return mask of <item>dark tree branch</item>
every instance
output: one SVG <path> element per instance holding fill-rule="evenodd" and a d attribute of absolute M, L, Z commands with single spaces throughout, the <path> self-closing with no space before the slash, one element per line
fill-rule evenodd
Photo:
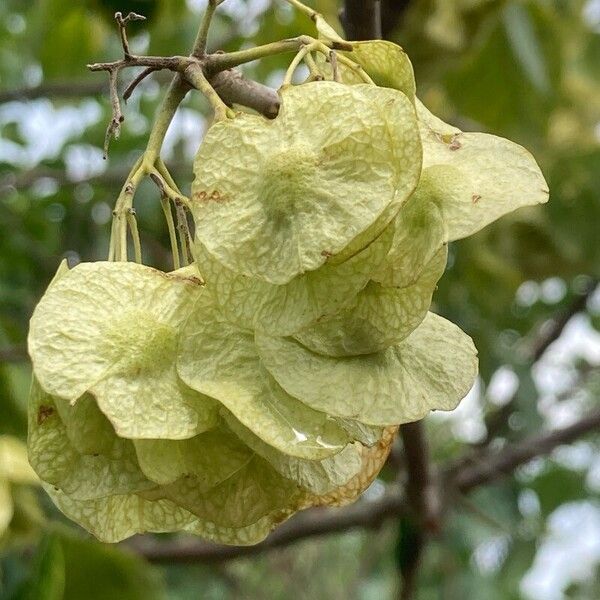
<path fill-rule="evenodd" d="M 15 346 L 0 348 L 0 365 L 4 363 L 9 363 L 22 362 L 28 360 L 28 356 L 27 351 L 25 345 L 19 345 Z"/>
<path fill-rule="evenodd" d="M 154 563 L 204 563 L 219 562 L 242 557 L 257 555 L 271 549 L 286 546 L 298 541 L 324 535 L 343 532 L 356 528 L 377 528 L 387 520 L 408 514 L 408 501 L 399 486 L 391 484 L 384 495 L 376 501 L 361 500 L 348 507 L 336 509 L 311 509 L 297 515 L 279 527 L 263 543 L 248 547 L 224 546 L 205 542 L 192 537 L 169 540 L 159 540 L 146 536 L 140 536 L 125 542 L 125 546 L 141 554 Z M 547 455 L 558 446 L 571 443 L 587 433 L 600 431 L 600 410 L 596 410 L 567 428 L 529 438 L 514 446 L 508 446 L 497 452 L 486 451 L 475 464 L 466 459 L 445 470 L 441 479 L 446 482 L 448 497 L 452 497 L 451 489 L 466 493 L 480 486 L 491 482 L 513 472 L 515 468 L 538 456 Z"/>
<path fill-rule="evenodd" d="M 209 543 L 193 538 L 159 541 L 146 536 L 140 536 L 129 541 L 125 545 L 144 555 L 151 562 L 170 563 L 218 562 L 240 557 L 257 555 L 269 549 L 286 546 L 299 540 L 327 534 L 340 533 L 356 528 L 376 528 L 389 517 L 401 515 L 405 510 L 404 497 L 399 487 L 395 486 L 387 491 L 383 497 L 371 502 L 362 500 L 343 509 L 331 508 L 316 508 L 300 513 L 279 527 L 262 542 L 253 546 L 226 546 Z"/>
<path fill-rule="evenodd" d="M 410 4 L 410 0 L 381 0 L 382 38 L 387 39 L 395 31 L 397 27 L 401 25 L 406 11 Z"/>
<path fill-rule="evenodd" d="M 400 434 L 404 447 L 405 465 L 407 476 L 406 489 L 407 499 L 414 517 L 420 526 L 427 531 L 437 533 L 440 527 L 440 504 L 438 491 L 431 473 L 429 452 L 425 433 L 422 421 L 405 424 L 400 427 Z"/>
<path fill-rule="evenodd" d="M 598 285 L 599 281 L 592 278 L 589 284 L 580 296 L 578 296 L 566 310 L 554 318 L 549 322 L 544 324 L 540 330 L 539 336 L 532 345 L 530 355 L 532 362 L 536 362 L 540 359 L 551 344 L 559 338 L 568 323 L 576 314 L 585 310 L 587 302 L 595 290 Z"/>
<path fill-rule="evenodd" d="M 345 0 L 343 8 L 340 15 L 340 19 L 346 34 L 347 39 L 355 41 L 361 40 L 378 39 L 382 38 L 381 17 L 381 9 L 380 0 Z"/>
<path fill-rule="evenodd" d="M 467 459 L 463 461 L 452 478 L 454 486 L 460 491 L 465 492 L 509 474 L 517 467 L 536 457 L 549 454 L 555 447 L 573 442 L 586 433 L 593 431 L 600 432 L 600 410 L 596 410 L 570 426 L 562 429 L 530 438 L 516 444 L 510 444 L 502 451 L 495 453 L 491 452 L 477 457 L 474 461 Z"/>
<path fill-rule="evenodd" d="M 401 562 L 400 571 L 402 581 L 401 600 L 409 600 L 414 597 L 417 586 L 418 575 L 427 542 L 428 533 L 440 531 L 440 519 L 439 494 L 430 473 L 430 461 L 428 447 L 422 421 L 401 425 L 400 432 L 404 448 L 406 475 L 407 473 L 406 490 L 412 535 L 408 559 Z"/>
<path fill-rule="evenodd" d="M 592 278 L 586 289 L 565 310 L 543 325 L 539 330 L 528 352 L 532 365 L 542 358 L 548 347 L 559 338 L 572 317 L 586 309 L 587 302 L 599 284 L 598 279 Z M 505 428 L 511 415 L 514 411 L 517 397 L 517 392 L 503 407 L 487 416 L 486 427 L 487 433 L 485 438 L 476 445 L 485 446 Z"/>
<path fill-rule="evenodd" d="M 408 503 L 410 509 L 409 516 L 415 534 L 411 550 L 412 558 L 400 567 L 402 582 L 401 599 L 410 600 L 414 595 L 418 573 L 427 541 L 427 533 L 439 531 L 440 525 L 440 505 L 438 492 L 430 473 L 429 454 L 422 421 L 401 425 L 400 432 L 404 447 L 407 480 L 406 487 Z M 340 18 L 348 40 L 358 40 L 381 39 L 382 33 L 381 0 L 345 0 Z"/>

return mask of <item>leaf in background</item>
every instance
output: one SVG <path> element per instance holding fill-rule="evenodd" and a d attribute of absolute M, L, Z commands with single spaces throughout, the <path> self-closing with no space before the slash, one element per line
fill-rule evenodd
<path fill-rule="evenodd" d="M 59 536 L 55 534 L 50 534 L 42 541 L 35 559 L 29 583 L 19 596 L 19 600 L 65 600 L 65 571 L 67 564 Z"/>
<path fill-rule="evenodd" d="M 95 541 L 78 538 L 64 529 L 50 534 L 41 545 L 28 582 L 14 600 L 162 600 L 166 599 L 163 583 L 159 573 L 137 557 L 120 549 L 100 544 Z"/>
<path fill-rule="evenodd" d="M 87 74 L 86 64 L 98 60 L 107 40 L 108 28 L 94 12 L 88 10 L 83 3 L 64 2 L 60 0 L 40 0 L 39 7 L 33 26 L 36 31 L 31 39 L 37 47 L 37 55 L 46 78 L 64 78 L 72 75 L 81 77 Z"/>
<path fill-rule="evenodd" d="M 507 36 L 514 54 L 534 87 L 542 94 L 546 96 L 550 93 L 551 89 L 546 59 L 543 53 L 530 15 L 523 5 L 514 3 L 507 6 L 502 14 Z"/>

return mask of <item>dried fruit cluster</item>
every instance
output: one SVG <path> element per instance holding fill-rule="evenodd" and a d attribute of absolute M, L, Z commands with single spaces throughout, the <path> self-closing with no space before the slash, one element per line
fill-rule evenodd
<path fill-rule="evenodd" d="M 429 311 L 436 284 L 446 268 L 447 242 L 470 235 L 508 211 L 547 200 L 547 186 L 533 158 L 522 147 L 490 135 L 462 132 L 435 118 L 416 98 L 411 64 L 401 48 L 386 42 L 355 43 L 351 56 L 377 84 L 365 84 L 350 66 L 319 63 L 324 79 L 281 89 L 282 111 L 274 121 L 244 112 L 211 126 L 196 157 L 192 204 L 196 233 L 194 265 L 168 274 L 138 264 L 102 262 L 61 269 L 32 316 L 29 345 L 35 373 L 30 407 L 29 460 L 61 510 L 103 540 L 117 541 L 137 532 L 187 530 L 224 543 L 254 544 L 294 512 L 313 505 L 338 505 L 354 500 L 376 476 L 385 459 L 397 425 L 422 418 L 431 410 L 452 410 L 467 393 L 477 374 L 476 351 L 469 337 L 456 326 Z"/>

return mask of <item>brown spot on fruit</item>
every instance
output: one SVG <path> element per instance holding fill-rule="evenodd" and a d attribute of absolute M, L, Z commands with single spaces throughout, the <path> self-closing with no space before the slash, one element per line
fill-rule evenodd
<path fill-rule="evenodd" d="M 209 193 L 205 191 L 195 192 L 193 199 L 199 202 L 206 203 L 211 202 L 222 203 L 227 202 L 228 198 L 218 190 L 215 189 Z"/>
<path fill-rule="evenodd" d="M 458 134 L 456 137 L 449 146 L 449 148 L 451 151 L 455 151 L 460 149 L 462 146 L 461 142 L 458 139 Z"/>
<path fill-rule="evenodd" d="M 482 196 L 478 194 L 473 194 L 472 196 L 472 200 L 473 204 L 476 204 L 481 200 Z"/>
<path fill-rule="evenodd" d="M 52 406 L 43 406 L 43 405 L 39 407 L 37 415 L 37 425 L 41 425 L 50 417 L 54 414 L 55 410 Z"/>
<path fill-rule="evenodd" d="M 451 151 L 459 150 L 463 146 L 459 139 L 461 134 L 459 132 L 454 134 L 443 134 L 438 136 L 442 142 L 446 144 Z"/>
<path fill-rule="evenodd" d="M 324 250 L 321 253 L 322 257 L 323 256 L 327 259 L 331 258 L 333 255 L 330 251 Z"/>

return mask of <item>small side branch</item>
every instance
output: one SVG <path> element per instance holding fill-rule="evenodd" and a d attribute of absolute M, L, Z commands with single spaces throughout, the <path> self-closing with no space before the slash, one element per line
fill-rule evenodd
<path fill-rule="evenodd" d="M 580 312 L 585 310 L 587 302 L 596 289 L 599 284 L 599 280 L 592 278 L 583 293 L 576 298 L 568 308 L 556 316 L 549 324 L 540 331 L 540 334 L 532 345 L 530 352 L 531 360 L 536 363 L 543 355 L 550 345 L 560 337 L 564 329 L 573 316 Z"/>
<path fill-rule="evenodd" d="M 567 308 L 557 314 L 541 327 L 530 344 L 527 355 L 532 365 L 540 360 L 546 351 L 562 334 L 569 321 L 578 313 L 584 311 L 588 300 L 595 291 L 600 282 L 597 278 L 591 278 L 587 287 Z M 485 438 L 476 446 L 485 446 L 501 432 L 506 428 L 509 419 L 515 408 L 517 397 L 516 392 L 511 399 L 502 407 L 488 416 L 485 423 L 487 432 Z"/>
<path fill-rule="evenodd" d="M 103 152 L 103 158 L 106 160 L 108 156 L 109 145 L 112 138 L 118 139 L 120 134 L 121 124 L 124 120 L 124 117 L 121 110 L 118 92 L 118 77 L 119 69 L 116 68 L 109 70 L 109 89 L 112 113 L 111 119 L 106 131 Z"/>
<path fill-rule="evenodd" d="M 126 58 L 131 56 L 127 34 L 126 30 L 127 24 L 131 21 L 142 21 L 147 18 L 143 16 L 133 12 L 128 13 L 124 18 L 121 12 L 116 12 L 114 16 L 119 28 L 119 32 L 124 55 Z"/>
<path fill-rule="evenodd" d="M 192 51 L 191 55 L 198 58 L 202 58 L 206 53 L 208 35 L 214 14 L 218 6 L 224 2 L 224 0 L 208 0 L 208 4 L 201 23 Z"/>
<path fill-rule="evenodd" d="M 512 473 L 516 467 L 527 462 L 535 457 L 549 454 L 555 448 L 561 445 L 570 443 L 589 432 L 600 432 L 600 410 L 597 410 L 568 427 L 531 438 L 520 443 L 507 446 L 503 451 L 496 453 L 489 452 L 472 460 L 467 459 L 457 470 L 453 479 L 454 486 L 460 491 L 464 492 L 497 479 L 504 475 Z"/>
<path fill-rule="evenodd" d="M 136 77 L 132 82 L 128 85 L 123 94 L 123 99 L 126 103 L 130 97 L 140 83 L 147 77 L 158 70 L 154 67 L 147 67 L 141 72 Z"/>

